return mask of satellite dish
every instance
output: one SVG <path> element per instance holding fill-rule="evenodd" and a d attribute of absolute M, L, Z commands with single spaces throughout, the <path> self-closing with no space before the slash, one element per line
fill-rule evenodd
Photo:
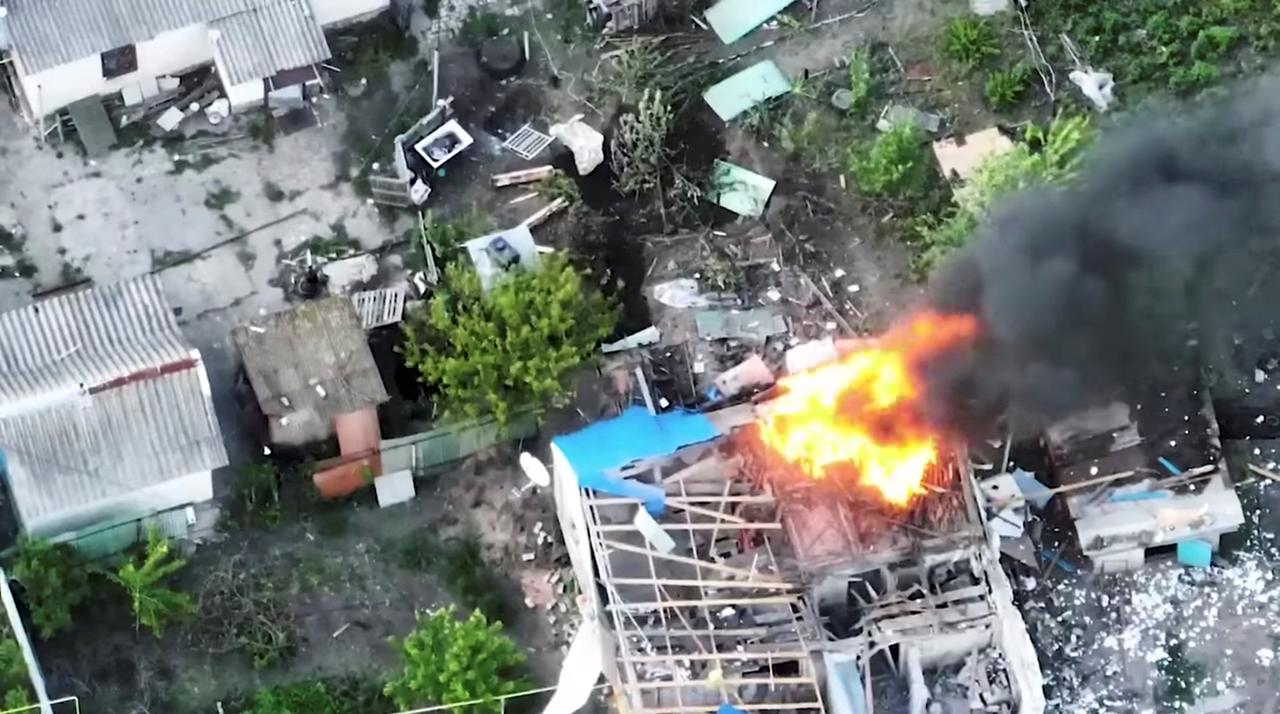
<path fill-rule="evenodd" d="M 551 481 L 551 475 L 545 465 L 536 457 L 528 452 L 522 452 L 519 458 L 519 463 L 522 470 L 531 483 L 540 487 L 546 487 L 550 485 Z"/>

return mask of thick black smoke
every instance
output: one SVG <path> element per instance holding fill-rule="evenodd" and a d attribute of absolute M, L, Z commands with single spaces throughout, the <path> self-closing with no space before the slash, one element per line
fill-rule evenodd
<path fill-rule="evenodd" d="M 1169 378 L 1172 372 L 1214 364 L 1240 332 L 1257 332 L 1280 312 L 1280 81 L 1252 84 L 1247 93 L 1177 116 L 1146 114 L 1105 132 L 1088 154 L 1079 180 L 1065 189 L 1040 189 L 1016 196 L 996 208 L 973 242 L 931 279 L 931 299 L 940 310 L 975 313 L 981 320 L 984 336 L 972 353 L 948 360 L 936 377 L 950 414 L 988 415 L 1008 409 L 1023 426 L 1034 427 L 1076 409 L 1120 397 L 1131 386 Z"/>

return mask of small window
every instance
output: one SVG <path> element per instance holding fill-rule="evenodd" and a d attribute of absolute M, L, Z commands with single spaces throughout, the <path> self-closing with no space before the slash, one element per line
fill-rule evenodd
<path fill-rule="evenodd" d="M 137 71 L 138 67 L 136 45 L 127 45 L 101 53 L 102 72 L 104 78 L 109 79 L 125 75 Z"/>

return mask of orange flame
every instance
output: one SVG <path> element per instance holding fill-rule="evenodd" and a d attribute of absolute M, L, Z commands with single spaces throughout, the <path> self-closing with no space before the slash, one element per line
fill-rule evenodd
<path fill-rule="evenodd" d="M 772 450 L 816 479 L 849 472 L 858 483 L 877 489 L 889 503 L 905 507 L 921 491 L 926 468 L 938 458 L 941 437 L 924 419 L 921 370 L 925 361 L 947 350 L 972 341 L 977 333 L 977 320 L 971 316 L 923 312 L 835 361 L 780 380 L 781 395 L 766 405 L 759 425 L 762 439 Z"/>

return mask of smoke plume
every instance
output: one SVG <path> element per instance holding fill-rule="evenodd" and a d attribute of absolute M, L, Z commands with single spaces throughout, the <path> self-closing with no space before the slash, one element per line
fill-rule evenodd
<path fill-rule="evenodd" d="M 1086 158 L 1080 177 L 1070 187 L 1037 189 L 1009 199 L 994 210 L 971 243 L 932 278 L 929 293 L 936 309 L 977 314 L 984 336 L 971 352 L 948 361 L 935 376 L 953 414 L 1009 409 L 1025 425 L 1039 425 L 1076 409 L 1122 396 L 1127 386 L 1162 379 L 1186 364 L 1209 365 L 1229 350 L 1235 334 L 1263 329 L 1280 307 L 1280 84 L 1272 78 L 1209 107 L 1137 116 L 1105 131 Z"/>

